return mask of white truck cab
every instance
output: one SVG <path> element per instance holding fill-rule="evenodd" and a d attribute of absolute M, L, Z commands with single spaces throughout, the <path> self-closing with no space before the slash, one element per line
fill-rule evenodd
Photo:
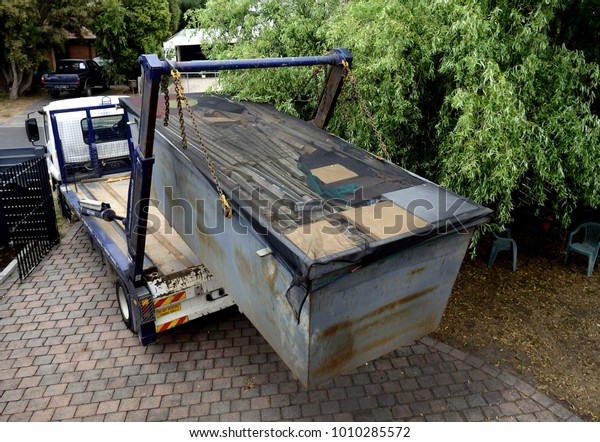
<path fill-rule="evenodd" d="M 44 107 L 41 112 L 43 116 L 44 133 L 46 141 L 48 168 L 54 182 L 60 183 L 67 177 L 63 177 L 64 173 L 70 174 L 85 173 L 95 168 L 110 166 L 110 163 L 117 163 L 130 160 L 130 152 L 128 142 L 128 132 L 123 109 L 118 106 L 120 96 L 94 96 L 53 101 Z"/>

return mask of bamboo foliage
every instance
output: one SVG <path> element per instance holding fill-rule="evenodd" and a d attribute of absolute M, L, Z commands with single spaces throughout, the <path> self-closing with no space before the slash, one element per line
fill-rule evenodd
<path fill-rule="evenodd" d="M 361 91 L 396 162 L 496 210 L 497 223 L 508 224 L 519 207 L 550 210 L 566 226 L 575 207 L 600 205 L 600 120 L 591 109 L 596 96 L 600 74 L 598 64 L 587 61 L 582 53 L 553 43 L 550 29 L 566 2 L 555 0 L 541 2 L 414 0 L 395 1 L 375 0 L 340 1 L 306 0 L 244 0 L 227 9 L 224 0 L 214 0 L 190 16 L 192 25 L 213 31 L 212 58 L 237 58 L 323 54 L 333 47 L 347 47 L 355 57 L 353 67 Z M 231 73 L 223 76 L 223 87 L 240 98 L 273 103 L 285 111 L 308 118 L 317 96 L 309 86 L 297 100 L 291 100 L 311 71 L 302 69 L 280 69 Z M 360 146 L 376 151 L 378 142 L 357 101 L 346 90 L 328 129 Z"/>

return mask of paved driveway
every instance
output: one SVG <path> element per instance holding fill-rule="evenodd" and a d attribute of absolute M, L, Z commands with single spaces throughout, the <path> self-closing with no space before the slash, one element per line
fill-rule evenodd
<path fill-rule="evenodd" d="M 99 253 L 91 249 L 89 239 L 80 224 L 76 222 L 63 240 L 22 284 L 14 275 L 0 287 L 0 421 L 154 421 L 177 420 L 204 421 L 416 421 L 477 421 L 488 420 L 517 421 L 574 421 L 580 418 L 521 380 L 460 351 L 427 337 L 411 347 L 400 349 L 318 388 L 307 390 L 294 380 L 290 371 L 244 316 L 234 308 L 187 324 L 164 335 L 158 343 L 143 348 L 121 322 L 113 286 Z"/>

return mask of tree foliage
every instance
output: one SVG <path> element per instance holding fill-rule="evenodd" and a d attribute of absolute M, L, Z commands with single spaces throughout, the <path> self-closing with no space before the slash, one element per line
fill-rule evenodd
<path fill-rule="evenodd" d="M 138 58 L 143 53 L 162 53 L 162 44 L 171 34 L 171 15 L 169 2 L 165 0 L 101 0 L 98 14 L 94 23 L 94 31 L 97 37 L 96 46 L 97 53 L 101 56 L 112 61 L 109 66 L 114 82 L 122 82 L 127 79 L 137 78 L 140 73 Z"/>
<path fill-rule="evenodd" d="M 517 207 L 549 210 L 567 226 L 574 207 L 600 205 L 600 119 L 591 109 L 599 85 L 600 71 L 589 46 L 582 52 L 571 32 L 567 11 L 577 2 L 562 0 L 455 0 L 357 0 L 352 2 L 316 0 L 244 0 L 232 3 L 224 0 L 209 0 L 205 8 L 191 14 L 191 26 L 209 30 L 214 41 L 209 53 L 212 58 L 243 58 L 323 54 L 333 47 L 347 47 L 354 56 L 353 70 L 359 81 L 359 87 L 396 162 L 496 210 L 497 223 L 508 224 Z M 308 68 L 231 72 L 221 78 L 224 89 L 241 98 L 274 103 L 281 109 L 307 117 L 306 101 L 317 101 L 311 88 L 302 95 L 303 100 L 293 100 L 296 91 L 311 72 Z M 376 138 L 358 103 L 346 91 L 328 129 L 358 145 L 377 152 Z"/>
<path fill-rule="evenodd" d="M 1 37 L 0 54 L 0 63 L 4 77 L 11 86 L 10 99 L 16 99 L 30 87 L 34 71 L 46 56 L 49 48 L 62 48 L 68 37 L 68 31 L 80 36 L 82 26 L 88 26 L 91 20 L 90 9 L 87 0 L 3 0 L 0 4 L 0 33 Z"/>
<path fill-rule="evenodd" d="M 179 6 L 181 13 L 179 21 L 178 30 L 184 29 L 187 25 L 186 12 L 189 10 L 200 9 L 204 7 L 206 0 L 179 0 Z"/>

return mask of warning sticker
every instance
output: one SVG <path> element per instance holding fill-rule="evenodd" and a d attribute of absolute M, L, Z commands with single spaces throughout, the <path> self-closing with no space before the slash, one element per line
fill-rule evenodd
<path fill-rule="evenodd" d="M 156 312 L 157 319 L 158 318 L 160 318 L 169 314 L 180 311 L 181 309 L 181 304 L 174 304 L 176 305 L 171 305 L 164 308 Z"/>

